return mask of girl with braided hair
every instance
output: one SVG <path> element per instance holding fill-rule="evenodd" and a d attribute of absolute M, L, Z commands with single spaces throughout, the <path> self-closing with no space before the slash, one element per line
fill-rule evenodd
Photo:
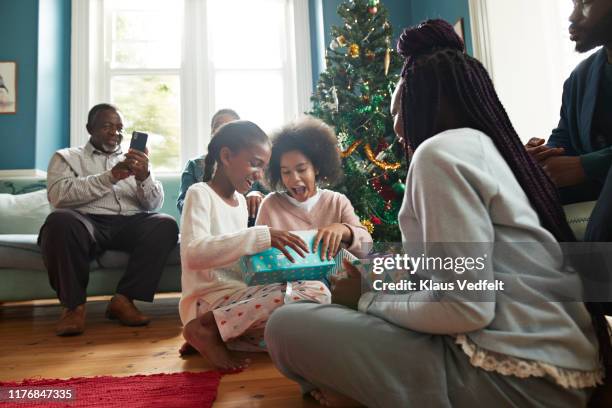
<path fill-rule="evenodd" d="M 262 226 L 247 228 L 247 205 L 244 195 L 262 175 L 269 161 L 271 152 L 269 138 L 257 125 L 248 121 L 234 121 L 221 126 L 210 142 L 204 163 L 203 182 L 193 184 L 187 191 L 181 222 L 182 230 L 181 238 L 182 294 L 179 306 L 180 317 L 184 326 L 183 335 L 187 343 L 181 349 L 181 355 L 196 351 L 206 357 L 216 368 L 230 370 L 245 367 L 249 361 L 234 358 L 227 350 L 254 351 L 266 351 L 263 333 L 269 315 L 285 303 L 303 300 L 314 302 L 329 303 L 330 297 L 329 290 L 319 281 L 302 281 L 292 284 L 293 294 L 285 297 L 287 284 L 272 284 L 246 287 L 236 263 L 242 255 L 251 255 L 275 247 L 285 254 L 289 260 L 294 261 L 286 247 L 290 247 L 303 257 L 308 247 L 299 236 L 286 231 Z"/>
<path fill-rule="evenodd" d="M 205 155 L 200 156 L 200 157 L 188 160 L 181 176 L 181 182 L 177 199 L 177 207 L 180 213 L 182 213 L 185 197 L 190 186 L 194 184 L 202 181 L 204 167 Z M 257 213 L 260 204 L 266 192 L 265 188 L 259 182 L 255 182 L 251 188 L 246 194 L 247 204 L 249 212 L 249 226 L 251 226 Z M 216 131 L 223 125 L 231 121 L 240 120 L 240 117 L 237 112 L 231 109 L 219 109 L 213 116 L 211 120 L 211 137 L 214 137 Z"/>
<path fill-rule="evenodd" d="M 447 22 L 432 19 L 402 33 L 397 48 L 406 61 L 392 102 L 395 130 L 411 158 L 399 223 L 406 249 L 416 242 L 433 249 L 437 255 L 458 259 L 474 248 L 486 255 L 484 268 L 468 269 L 461 277 L 470 281 L 504 282 L 503 290 L 483 292 L 449 289 L 441 290 L 425 287 L 404 294 L 362 293 L 359 272 L 347 264 L 348 276 L 332 283 L 332 305 L 291 305 L 276 312 L 268 322 L 266 339 L 273 361 L 285 375 L 299 382 L 304 390 L 328 407 L 361 404 L 368 406 L 445 407 L 503 406 L 508 407 L 585 407 L 595 386 L 602 382 L 603 372 L 591 317 L 581 299 L 581 276 L 565 266 L 558 242 L 573 240 L 552 183 L 529 157 L 512 126 L 484 67 L 475 59 L 465 54 L 464 44 Z M 428 277 L 444 283 L 450 278 L 435 271 Z M 571 302 L 555 301 L 550 293 L 560 293 Z"/>

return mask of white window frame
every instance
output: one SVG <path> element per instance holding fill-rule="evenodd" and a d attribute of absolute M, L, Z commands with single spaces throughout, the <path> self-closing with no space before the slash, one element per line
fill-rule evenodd
<path fill-rule="evenodd" d="M 182 64 L 180 69 L 112 69 L 113 74 L 179 74 L 181 86 L 181 142 L 180 155 L 181 165 L 191 158 L 203 153 L 207 142 L 203 135 L 208 135 L 210 119 L 214 105 L 214 71 L 209 59 L 206 0 L 185 0 Z M 109 28 L 104 26 L 104 0 L 72 0 L 71 108 L 70 139 L 71 146 L 82 146 L 90 139 L 85 128 L 88 111 L 94 104 L 110 101 L 110 78 L 111 70 L 109 61 L 104 61 L 105 49 L 105 35 L 109 35 Z M 312 93 L 312 70 L 308 0 L 284 0 L 286 4 L 287 42 L 284 70 L 286 99 L 285 122 L 294 119 L 310 109 L 310 97 Z M 208 112 L 207 118 L 202 112 Z"/>

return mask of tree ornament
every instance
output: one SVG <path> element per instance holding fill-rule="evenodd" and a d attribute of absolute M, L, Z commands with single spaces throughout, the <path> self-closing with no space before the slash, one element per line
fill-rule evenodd
<path fill-rule="evenodd" d="M 338 112 L 339 108 L 339 104 L 336 86 L 332 86 L 329 92 L 331 96 L 332 101 L 331 102 L 328 100 L 322 103 L 322 104 L 325 108 L 335 112 Z"/>
<path fill-rule="evenodd" d="M 339 102 L 337 90 L 336 86 L 333 86 L 331 90 L 332 94 L 334 110 L 337 112 L 338 112 L 339 108 Z"/>
<path fill-rule="evenodd" d="M 373 214 L 370 218 L 371 222 L 375 225 L 381 225 L 382 223 L 381 219 L 377 217 L 374 215 Z"/>
<path fill-rule="evenodd" d="M 365 148 L 364 148 L 366 156 L 370 161 L 378 167 L 386 171 L 393 171 L 397 170 L 401 167 L 401 163 L 390 163 L 377 159 L 374 154 L 369 144 L 366 144 Z"/>
<path fill-rule="evenodd" d="M 370 234 L 372 234 L 374 231 L 374 225 L 371 220 L 363 219 L 365 220 L 361 220 L 361 224 L 365 227 Z"/>
<path fill-rule="evenodd" d="M 392 189 L 398 194 L 403 196 L 405 192 L 406 187 L 405 184 L 399 181 L 392 185 Z"/>
<path fill-rule="evenodd" d="M 331 41 L 329 48 L 335 51 L 337 50 L 337 49 L 345 47 L 347 43 L 345 38 L 342 34 Z"/>
<path fill-rule="evenodd" d="M 358 44 L 354 43 L 350 45 L 348 55 L 352 58 L 358 58 L 360 53 L 360 48 Z"/>
<path fill-rule="evenodd" d="M 371 50 L 366 50 L 365 54 L 366 58 L 370 61 L 373 61 L 375 58 L 375 53 Z"/>
<path fill-rule="evenodd" d="M 391 62 L 391 52 L 390 48 L 387 48 L 386 51 L 384 59 L 384 72 L 385 76 L 387 76 L 389 71 L 389 69 Z"/>
<path fill-rule="evenodd" d="M 378 9 L 377 7 L 379 4 L 379 0 L 368 0 L 368 12 L 373 15 L 377 13 Z"/>

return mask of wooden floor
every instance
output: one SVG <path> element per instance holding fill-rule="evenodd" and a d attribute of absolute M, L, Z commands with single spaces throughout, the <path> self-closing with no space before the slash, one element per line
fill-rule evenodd
<path fill-rule="evenodd" d="M 190 371 L 194 372 L 210 370 L 208 363 L 198 355 L 180 358 L 177 351 L 182 342 L 180 322 L 177 309 L 178 297 L 165 295 L 152 304 L 138 303 L 139 308 L 152 317 L 153 321 L 148 327 L 132 328 L 121 326 L 103 317 L 108 298 L 99 297 L 89 301 L 87 307 L 87 324 L 85 333 L 81 336 L 61 338 L 54 335 L 54 327 L 60 313 L 58 302 L 41 301 L 15 305 L 0 305 L 0 381 L 16 381 L 32 377 L 55 378 L 107 375 L 119 376 Z M 244 372 L 223 376 L 215 408 L 242 407 L 310 407 L 319 406 L 312 400 L 302 398 L 297 385 L 282 376 L 273 365 L 267 355 L 254 353 L 252 365 Z"/>

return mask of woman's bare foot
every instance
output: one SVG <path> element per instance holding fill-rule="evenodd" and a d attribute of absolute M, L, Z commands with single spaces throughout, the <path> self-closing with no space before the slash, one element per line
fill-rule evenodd
<path fill-rule="evenodd" d="M 313 398 L 318 401 L 320 405 L 330 407 L 339 407 L 345 408 L 360 407 L 364 406 L 352 399 L 329 389 L 324 388 L 320 388 L 314 390 L 310 393 Z"/>
<path fill-rule="evenodd" d="M 179 350 L 179 354 L 180 356 L 184 356 L 196 354 L 199 352 L 194 348 L 187 342 L 184 342 L 182 346 L 181 346 Z"/>
<path fill-rule="evenodd" d="M 247 359 L 237 359 L 232 357 L 221 337 L 215 322 L 212 312 L 208 312 L 199 318 L 194 319 L 187 324 L 183 330 L 183 336 L 189 345 L 197 350 L 200 354 L 206 358 L 217 368 L 223 370 L 237 370 L 246 368 L 251 361 Z"/>

